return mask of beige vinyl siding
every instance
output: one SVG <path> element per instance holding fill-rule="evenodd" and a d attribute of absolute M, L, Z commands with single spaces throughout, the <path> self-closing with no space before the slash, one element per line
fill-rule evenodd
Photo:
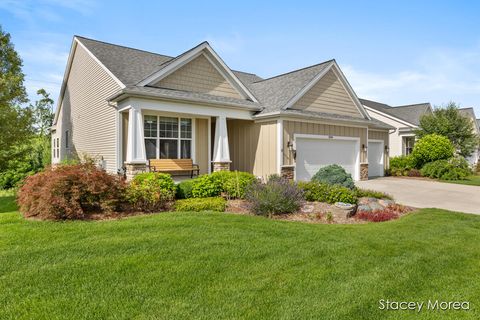
<path fill-rule="evenodd" d="M 208 173 L 208 119 L 196 119 L 195 128 L 195 150 L 196 162 L 199 166 L 200 170 L 200 174 Z"/>
<path fill-rule="evenodd" d="M 244 120 L 229 120 L 227 124 L 229 139 L 230 154 L 231 160 L 231 170 L 245 171 L 250 172 L 257 176 L 265 178 L 272 174 L 277 173 L 277 122 L 275 121 L 260 123 L 256 123 L 252 121 Z"/>
<path fill-rule="evenodd" d="M 331 70 L 325 75 L 308 91 L 294 104 L 293 108 L 316 112 L 321 112 L 344 115 L 356 117 L 362 117 L 356 106 L 352 100 L 349 94 L 345 89 L 340 81 L 340 80 L 333 70 Z"/>
<path fill-rule="evenodd" d="M 216 69 L 207 59 L 203 54 L 199 56 L 182 67 L 158 82 L 154 86 L 165 88 L 203 93 L 221 96 L 241 99 L 242 98 L 238 92 L 232 86 Z"/>
<path fill-rule="evenodd" d="M 377 140 L 381 140 L 384 142 L 384 146 L 389 146 L 389 135 L 388 131 L 372 130 L 371 128 L 368 132 L 368 139 Z M 386 170 L 389 166 L 389 157 L 384 150 L 384 167 Z"/>
<path fill-rule="evenodd" d="M 294 140 L 294 134 L 330 135 L 332 136 L 351 137 L 360 137 L 360 149 L 363 144 L 367 145 L 367 128 L 352 127 L 346 126 L 324 124 L 304 122 L 285 120 L 283 123 L 283 157 L 284 165 L 294 165 L 294 160 L 293 155 L 288 148 L 287 143 Z M 366 155 L 361 149 L 360 156 L 360 162 L 366 162 Z"/>
<path fill-rule="evenodd" d="M 106 98 L 121 88 L 94 59 L 81 46 L 77 45 L 68 77 L 61 107 L 61 128 L 57 128 L 58 133 L 62 135 L 62 150 L 63 158 L 79 155 L 87 155 L 99 160 L 103 158 L 106 163 L 106 169 L 111 172 L 116 172 L 117 168 L 116 157 L 116 112 L 114 107 L 108 105 Z M 65 149 L 65 131 L 69 130 L 69 148 Z"/>

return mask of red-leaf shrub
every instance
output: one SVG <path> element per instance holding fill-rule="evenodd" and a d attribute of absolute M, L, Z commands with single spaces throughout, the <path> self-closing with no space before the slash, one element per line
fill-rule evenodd
<path fill-rule="evenodd" d="M 369 211 L 357 211 L 356 216 L 357 219 L 374 222 L 380 222 L 392 220 L 398 218 L 400 213 L 401 213 L 407 210 L 404 207 L 399 205 L 391 205 L 381 210 Z"/>
<path fill-rule="evenodd" d="M 64 165 L 54 168 L 50 168 L 27 178 L 19 191 L 17 201 L 21 211 L 25 217 L 32 217 L 57 220 L 66 219 L 81 219 L 90 213 L 108 213 L 116 211 L 122 203 L 125 190 L 125 183 L 121 178 L 109 174 L 91 164 L 78 164 L 74 165 Z"/>

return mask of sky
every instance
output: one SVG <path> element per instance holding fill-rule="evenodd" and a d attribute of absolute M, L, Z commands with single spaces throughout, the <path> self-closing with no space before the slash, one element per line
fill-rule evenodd
<path fill-rule="evenodd" d="M 35 0 L 0 0 L 0 26 L 11 34 L 13 42 L 23 61 L 26 78 L 25 85 L 32 101 L 36 98 L 35 91 L 43 87 L 57 100 L 73 36 L 77 35 L 154 52 L 175 56 L 205 40 L 209 42 L 230 68 L 253 73 L 265 78 L 335 58 L 359 97 L 379 101 L 393 106 L 425 102 L 440 105 L 453 101 L 464 107 L 474 107 L 479 119 L 480 112 L 480 1 L 393 1 L 258 1 L 169 1 Z"/>

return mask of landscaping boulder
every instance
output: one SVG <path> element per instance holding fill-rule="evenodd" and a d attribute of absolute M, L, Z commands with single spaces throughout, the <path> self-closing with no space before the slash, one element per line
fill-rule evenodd
<path fill-rule="evenodd" d="M 378 199 L 378 204 L 379 204 L 384 207 L 387 207 L 395 204 L 396 203 L 392 200 L 386 199 L 380 199 L 379 201 Z"/>
<path fill-rule="evenodd" d="M 358 206 L 357 211 L 367 212 L 371 212 L 372 210 L 372 208 L 367 204 L 363 204 Z"/>

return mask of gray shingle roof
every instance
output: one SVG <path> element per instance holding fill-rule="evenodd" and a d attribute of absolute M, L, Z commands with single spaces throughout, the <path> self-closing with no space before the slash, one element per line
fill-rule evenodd
<path fill-rule="evenodd" d="M 126 93 L 185 100 L 247 107 L 253 110 L 262 110 L 256 115 L 265 114 L 275 111 L 279 111 L 303 88 L 316 76 L 331 64 L 334 59 L 319 64 L 296 70 L 267 79 L 263 79 L 255 74 L 232 70 L 239 80 L 253 93 L 260 103 L 239 99 L 223 97 L 206 94 L 161 88 L 137 86 L 139 82 L 168 65 L 196 47 L 189 50 L 176 57 L 169 56 L 117 45 L 78 36 L 75 37 L 108 69 L 127 87 L 111 97 L 117 98 Z M 390 128 L 389 126 L 375 120 L 361 119 L 338 115 L 325 113 L 309 112 L 301 110 L 285 110 L 280 112 L 290 115 L 302 115 L 317 118 L 344 121 L 354 121 L 380 128 Z"/>
<path fill-rule="evenodd" d="M 371 108 L 387 114 L 415 125 L 419 124 L 421 116 L 431 111 L 431 107 L 430 103 L 424 103 L 408 105 L 398 106 L 393 107 L 389 105 L 374 101 L 365 99 L 359 99 L 362 104 Z"/>
<path fill-rule="evenodd" d="M 272 111 L 281 109 L 304 87 L 317 75 L 329 65 L 334 60 L 330 60 L 319 64 L 280 75 L 271 78 L 258 81 L 251 84 L 250 87 L 256 97 L 261 101 L 264 108 L 263 113 L 267 113 Z"/>
<path fill-rule="evenodd" d="M 287 116 L 291 115 L 296 116 L 300 116 L 303 118 L 310 118 L 343 122 L 353 123 L 361 125 L 366 125 L 371 128 L 388 129 L 394 129 L 394 127 L 375 119 L 370 120 L 361 118 L 329 113 L 315 112 L 303 110 L 293 109 L 287 109 L 279 111 L 273 111 L 273 113 L 277 113 L 281 115 Z M 257 113 L 256 117 L 266 116 L 269 113 L 262 112 L 258 114 Z"/>
<path fill-rule="evenodd" d="M 207 103 L 221 104 L 228 105 L 246 107 L 253 110 L 260 110 L 261 108 L 260 104 L 247 100 L 213 95 L 201 93 L 186 91 L 167 89 L 163 88 L 151 87 L 129 86 L 122 90 L 121 90 L 108 99 L 113 101 L 123 94 L 133 94 L 144 95 L 154 97 L 159 97 L 177 99 Z"/>
<path fill-rule="evenodd" d="M 127 86 L 135 84 L 160 68 L 160 66 L 173 59 L 173 57 L 153 53 L 141 50 L 121 46 L 76 36 L 79 41 L 86 46 L 88 50 L 104 64 L 106 68 L 110 70 L 119 80 Z"/>

